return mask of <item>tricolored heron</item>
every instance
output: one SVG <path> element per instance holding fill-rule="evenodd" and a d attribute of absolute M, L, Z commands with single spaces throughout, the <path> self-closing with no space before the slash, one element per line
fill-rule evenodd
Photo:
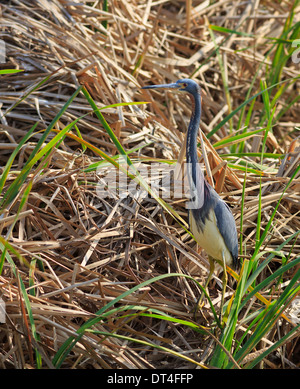
<path fill-rule="evenodd" d="M 195 81 L 188 79 L 181 79 L 174 83 L 146 86 L 142 89 L 150 89 L 161 88 L 174 89 L 188 93 L 192 102 L 192 114 L 187 133 L 186 151 L 187 167 L 187 172 L 190 189 L 190 194 L 192 202 L 192 206 L 189 210 L 189 224 L 191 232 L 202 249 L 204 249 L 208 255 L 210 264 L 210 271 L 205 286 L 206 290 L 215 268 L 215 262 L 219 264 L 223 270 L 223 288 L 221 306 L 221 318 L 227 280 L 226 265 L 238 268 L 238 241 L 235 220 L 229 207 L 206 180 L 200 167 L 198 162 L 197 149 L 197 137 L 199 129 L 201 113 L 201 90 L 199 85 Z M 197 305 L 199 306 L 204 294 L 202 293 Z"/>

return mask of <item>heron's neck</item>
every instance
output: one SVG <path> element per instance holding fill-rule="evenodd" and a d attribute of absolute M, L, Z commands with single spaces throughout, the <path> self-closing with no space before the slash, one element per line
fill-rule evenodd
<path fill-rule="evenodd" d="M 192 107 L 192 116 L 189 124 L 187 136 L 186 150 L 187 162 L 188 166 L 190 186 L 194 185 L 196 187 L 204 184 L 204 179 L 202 171 L 198 165 L 197 146 L 197 137 L 199 129 L 201 113 L 201 98 L 199 93 L 191 95 Z M 202 176 L 200 180 L 199 175 Z"/>

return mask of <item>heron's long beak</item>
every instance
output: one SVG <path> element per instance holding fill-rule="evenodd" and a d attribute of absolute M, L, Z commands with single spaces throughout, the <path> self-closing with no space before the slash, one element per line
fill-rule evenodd
<path fill-rule="evenodd" d="M 173 89 L 178 88 L 181 86 L 176 83 L 172 83 L 168 84 L 152 85 L 142 87 L 141 89 L 153 89 L 160 88 Z"/>

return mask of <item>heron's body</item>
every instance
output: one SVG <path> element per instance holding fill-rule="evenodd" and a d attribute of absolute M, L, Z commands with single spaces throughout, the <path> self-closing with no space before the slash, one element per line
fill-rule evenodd
<path fill-rule="evenodd" d="M 225 261 L 226 265 L 233 266 L 233 260 L 236 256 L 230 252 L 220 231 L 216 226 L 218 225 L 218 221 L 215 210 L 211 209 L 208 214 L 205 223 L 199 225 L 194 217 L 191 217 L 191 210 L 189 217 L 189 223 L 190 229 L 201 248 L 203 248 L 210 257 L 220 262 Z M 227 217 L 232 216 L 231 211 L 226 211 L 228 212 Z"/>
<path fill-rule="evenodd" d="M 182 79 L 172 84 L 147 86 L 143 88 L 167 88 L 176 89 L 189 93 L 192 103 L 192 116 L 188 127 L 186 148 L 187 166 L 187 171 L 190 189 L 189 216 L 189 225 L 191 231 L 199 245 L 205 250 L 209 257 L 211 266 L 211 270 L 206 285 L 206 287 L 214 270 L 215 261 L 221 266 L 226 274 L 225 264 L 236 268 L 238 265 L 238 243 L 236 226 L 234 218 L 228 206 L 220 197 L 205 179 L 198 162 L 197 149 L 197 137 L 200 125 L 201 109 L 201 100 L 200 87 L 195 81 L 188 79 Z"/>

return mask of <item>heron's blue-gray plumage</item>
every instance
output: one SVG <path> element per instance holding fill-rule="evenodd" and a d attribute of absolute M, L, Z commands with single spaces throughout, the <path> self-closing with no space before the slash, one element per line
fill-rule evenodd
<path fill-rule="evenodd" d="M 217 222 L 217 226 L 232 257 L 233 263 L 233 267 L 236 268 L 238 267 L 238 241 L 236 228 L 232 228 L 233 225 L 235 225 L 235 220 L 233 216 L 231 211 L 228 206 L 224 201 L 220 200 L 216 202 L 214 210 L 216 217 Z"/>

